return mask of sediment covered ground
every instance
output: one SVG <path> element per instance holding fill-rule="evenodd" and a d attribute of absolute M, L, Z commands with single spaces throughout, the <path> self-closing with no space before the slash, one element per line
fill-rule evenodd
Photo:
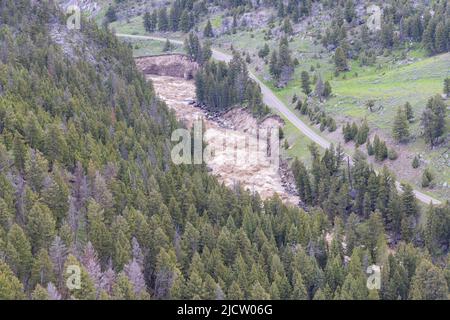
<path fill-rule="evenodd" d="M 195 99 L 195 86 L 193 81 L 180 78 L 147 74 L 147 78 L 152 80 L 157 93 L 176 114 L 177 118 L 184 123 L 187 127 L 191 127 L 196 120 L 203 119 L 203 124 L 205 131 L 204 140 L 208 145 L 212 155 L 207 163 L 213 174 L 227 185 L 232 186 L 239 183 L 249 190 L 258 192 L 263 199 L 270 197 L 277 193 L 284 202 L 296 205 L 300 202 L 298 197 L 287 191 L 285 187 L 286 183 L 282 179 L 278 163 L 268 156 L 265 149 L 259 146 L 257 128 L 264 135 L 267 129 L 277 130 L 281 120 L 276 117 L 269 117 L 259 122 L 243 109 L 234 109 L 225 114 L 218 120 L 211 119 L 202 108 L 195 107 L 192 103 Z"/>

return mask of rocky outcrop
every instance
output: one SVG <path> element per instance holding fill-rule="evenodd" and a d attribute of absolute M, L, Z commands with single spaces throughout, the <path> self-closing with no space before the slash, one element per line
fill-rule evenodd
<path fill-rule="evenodd" d="M 101 7 L 96 1 L 92 0 L 59 0 L 59 4 L 64 11 L 65 11 L 71 6 L 75 6 L 79 8 L 83 14 L 87 14 L 90 16 L 92 16 L 98 13 L 101 9 Z"/>
<path fill-rule="evenodd" d="M 199 65 L 195 62 L 191 60 L 188 56 L 180 54 L 168 54 L 164 55 L 161 55 L 142 57 L 135 59 L 137 67 L 145 74 L 150 75 L 168 76 L 187 79 L 188 80 L 194 78 L 195 75 L 199 68 Z"/>

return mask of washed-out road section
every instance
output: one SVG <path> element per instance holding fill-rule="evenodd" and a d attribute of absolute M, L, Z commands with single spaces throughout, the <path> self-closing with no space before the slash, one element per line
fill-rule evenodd
<path fill-rule="evenodd" d="M 255 74 L 249 71 L 250 77 L 259 84 L 263 96 L 263 100 L 270 108 L 274 109 L 280 113 L 306 136 L 323 148 L 330 148 L 331 143 L 315 132 L 292 112 L 288 108 L 268 87 L 257 78 Z M 417 190 L 413 190 L 417 199 L 423 203 L 430 204 L 440 205 L 442 202 Z M 132 35 L 119 33 L 115 36 L 126 38 L 141 40 L 146 40 L 165 41 L 168 39 L 154 36 Z M 232 56 L 212 48 L 213 58 L 219 61 L 229 62 L 232 58 Z M 173 39 L 169 39 L 172 43 L 179 44 L 183 44 L 183 41 Z M 397 188 L 401 191 L 401 184 L 396 181 Z M 351 157 L 347 155 L 350 160 L 351 162 Z"/>

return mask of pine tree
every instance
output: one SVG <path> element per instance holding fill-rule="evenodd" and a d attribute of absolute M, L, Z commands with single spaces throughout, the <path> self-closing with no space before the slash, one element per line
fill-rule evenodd
<path fill-rule="evenodd" d="M 384 23 L 382 24 L 381 35 L 381 39 L 382 43 L 385 48 L 392 48 L 392 47 L 394 43 L 394 28 L 393 24 L 389 22 L 390 23 Z"/>
<path fill-rule="evenodd" d="M 0 260 L 0 300 L 21 300 L 26 298 L 23 292 L 23 286 L 21 282 L 16 278 L 14 274 L 8 266 L 7 264 Z"/>
<path fill-rule="evenodd" d="M 51 168 L 55 162 L 63 163 L 67 156 L 68 152 L 68 146 L 63 132 L 60 126 L 56 124 L 54 124 L 48 129 L 47 136 L 44 142 L 45 146 L 45 152 L 48 158 Z"/>
<path fill-rule="evenodd" d="M 369 156 L 373 156 L 374 154 L 374 149 L 373 144 L 369 141 L 368 141 L 366 146 L 367 148 L 367 152 Z"/>
<path fill-rule="evenodd" d="M 202 278 L 198 272 L 197 271 L 193 271 L 190 275 L 188 281 L 187 279 L 185 295 L 190 299 L 198 300 L 203 298 L 203 300 L 206 293 L 205 288 L 205 284 Z"/>
<path fill-rule="evenodd" d="M 32 148 L 40 150 L 42 150 L 42 144 L 44 135 L 44 131 L 36 116 L 32 113 L 30 113 L 27 119 L 24 130 L 25 130 L 25 136 L 26 140 Z"/>
<path fill-rule="evenodd" d="M 158 30 L 164 32 L 169 30 L 169 21 L 167 13 L 167 9 L 164 7 L 158 11 Z"/>
<path fill-rule="evenodd" d="M 311 184 L 309 174 L 304 164 L 296 158 L 292 166 L 292 171 L 296 180 L 297 188 L 300 198 L 307 204 L 312 204 L 312 195 Z"/>
<path fill-rule="evenodd" d="M 448 297 L 448 286 L 444 276 L 442 270 L 435 266 L 428 260 L 424 259 L 418 266 L 414 276 L 412 279 L 412 284 L 409 298 L 413 300 L 446 300 Z"/>
<path fill-rule="evenodd" d="M 383 140 L 380 145 L 378 156 L 378 160 L 380 161 L 384 161 L 388 156 L 388 151 L 385 140 L 384 142 Z"/>
<path fill-rule="evenodd" d="M 345 11 L 344 9 L 345 14 L 345 18 L 348 23 L 352 22 L 352 21 L 355 16 L 355 9 L 353 0 L 347 0 L 347 2 L 345 4 Z"/>
<path fill-rule="evenodd" d="M 353 140 L 354 136 L 352 132 L 351 126 L 348 122 L 344 127 L 343 125 L 343 133 L 345 142 L 349 142 L 349 141 Z"/>
<path fill-rule="evenodd" d="M 270 298 L 270 296 L 261 285 L 259 282 L 256 282 L 252 287 L 251 289 L 249 298 L 253 300 L 269 300 Z"/>
<path fill-rule="evenodd" d="M 179 27 L 182 32 L 187 33 L 190 31 L 191 27 L 191 23 L 189 13 L 187 9 L 184 9 L 182 13 L 180 18 Z"/>
<path fill-rule="evenodd" d="M 328 300 L 328 298 L 322 290 L 320 287 L 315 293 L 313 299 L 314 300 L 320 301 L 321 300 Z"/>
<path fill-rule="evenodd" d="M 447 27 L 446 26 L 445 22 L 441 21 L 436 27 L 435 34 L 435 43 L 434 47 L 436 51 L 436 53 L 442 53 L 447 51 L 448 50 L 449 32 Z"/>
<path fill-rule="evenodd" d="M 426 108 L 422 114 L 421 123 L 424 129 L 424 137 L 427 143 L 431 143 L 431 146 L 435 146 L 439 142 L 439 138 L 444 134 L 446 126 L 446 115 L 447 109 L 445 103 L 440 95 L 436 95 L 435 97 L 429 99 Z"/>
<path fill-rule="evenodd" d="M 321 99 L 324 95 L 324 84 L 321 78 L 322 77 L 318 77 L 315 87 L 315 89 L 314 94 Z"/>
<path fill-rule="evenodd" d="M 355 139 L 357 135 L 359 130 L 355 122 L 353 122 L 350 128 L 351 140 Z"/>
<path fill-rule="evenodd" d="M 123 268 L 126 263 L 130 260 L 131 256 L 131 247 L 130 240 L 128 237 L 128 226 L 126 222 L 122 219 L 118 218 L 115 222 L 113 227 L 114 231 L 113 244 L 114 248 L 113 249 L 113 258 L 114 264 L 119 270 Z"/>
<path fill-rule="evenodd" d="M 377 161 L 383 161 L 387 158 L 388 154 L 387 146 L 386 145 L 385 141 L 381 141 L 377 134 L 376 134 L 373 143 L 373 145 L 375 157 Z"/>
<path fill-rule="evenodd" d="M 234 282 L 230 285 L 227 296 L 229 299 L 238 300 L 243 300 L 245 297 L 243 292 L 241 288 L 237 282 L 236 281 L 232 281 Z"/>
<path fill-rule="evenodd" d="M 151 14 L 152 26 L 154 31 L 156 31 L 158 28 L 158 18 L 159 14 L 158 10 L 153 10 L 153 12 Z"/>
<path fill-rule="evenodd" d="M 49 255 L 46 249 L 41 249 L 38 253 L 35 259 L 32 267 L 31 276 L 31 286 L 40 285 L 46 287 L 47 283 L 51 282 L 55 282 L 55 276 L 53 270 L 53 265 Z"/>
<path fill-rule="evenodd" d="M 427 188 L 431 186 L 432 186 L 432 182 L 434 179 L 434 177 L 430 170 L 427 168 L 426 168 L 423 173 L 422 178 L 422 183 L 421 183 L 423 188 Z"/>
<path fill-rule="evenodd" d="M 431 54 L 435 53 L 435 32 L 437 21 L 436 23 L 435 19 L 431 19 L 428 23 L 424 31 L 422 38 L 422 42 L 424 46 L 428 51 Z"/>
<path fill-rule="evenodd" d="M 171 51 L 172 47 L 171 43 L 168 38 L 167 40 L 166 38 L 166 41 L 163 48 L 163 52 L 167 52 Z"/>
<path fill-rule="evenodd" d="M 105 14 L 106 22 L 109 23 L 113 22 L 117 20 L 116 8 L 114 6 L 110 5 L 107 10 Z"/>
<path fill-rule="evenodd" d="M 13 214 L 12 210 L 9 209 L 8 206 L 4 200 L 0 197 L 0 227 L 2 227 L 5 229 L 9 229 L 9 228 L 13 221 Z"/>
<path fill-rule="evenodd" d="M 48 163 L 45 158 L 42 154 L 32 149 L 29 160 L 25 163 L 26 169 L 26 177 L 30 184 L 31 189 L 35 192 L 39 193 L 42 191 L 44 184 L 44 179 L 48 177 Z"/>
<path fill-rule="evenodd" d="M 372 257 L 372 261 L 376 261 L 378 245 L 380 236 L 384 234 L 385 230 L 384 228 L 383 219 L 381 213 L 377 211 L 371 213 L 369 219 L 365 222 L 363 227 L 361 231 L 362 231 L 362 242 L 364 243 Z"/>
<path fill-rule="evenodd" d="M 288 82 L 291 78 L 291 77 L 293 70 L 293 64 L 289 47 L 289 43 L 287 38 L 283 37 L 280 41 L 279 48 L 279 55 L 277 60 L 278 62 L 279 77 L 278 77 L 283 83 L 284 84 Z"/>
<path fill-rule="evenodd" d="M 25 170 L 25 167 L 29 157 L 28 153 L 28 149 L 22 138 L 18 136 L 17 135 L 14 139 L 13 149 L 14 161 L 15 166 L 22 174 Z"/>
<path fill-rule="evenodd" d="M 148 12 L 146 12 L 144 16 L 144 27 L 147 32 L 154 32 L 155 30 L 155 21 L 153 21 L 153 16 Z"/>
<path fill-rule="evenodd" d="M 113 299 L 118 300 L 137 300 L 138 298 L 136 295 L 132 284 L 128 278 L 124 273 L 120 273 L 113 287 L 113 291 L 112 295 Z"/>
<path fill-rule="evenodd" d="M 69 209 L 69 189 L 67 185 L 61 176 L 55 172 L 53 180 L 47 179 L 47 186 L 44 190 L 44 194 L 42 198 L 42 202 L 52 211 L 53 217 L 58 227 L 61 226 L 62 222 L 66 217 L 67 213 Z"/>
<path fill-rule="evenodd" d="M 357 130 L 356 139 L 356 144 L 358 145 L 362 145 L 365 143 L 366 143 L 370 129 L 368 125 L 367 120 L 365 119 L 362 124 L 360 128 Z"/>
<path fill-rule="evenodd" d="M 208 20 L 203 33 L 204 37 L 209 38 L 215 37 L 214 36 L 214 34 L 211 22 L 212 21 Z"/>
<path fill-rule="evenodd" d="M 401 209 L 405 216 L 417 217 L 419 213 L 419 208 L 417 202 L 417 200 L 414 194 L 413 189 L 409 184 L 405 184 L 407 185 L 402 185 L 403 191 L 401 195 Z"/>
<path fill-rule="evenodd" d="M 31 295 L 32 300 L 39 300 L 37 301 L 49 300 L 49 295 L 46 289 L 39 284 L 37 284 Z"/>
<path fill-rule="evenodd" d="M 293 287 L 292 298 L 296 300 L 305 300 L 309 297 L 308 296 L 301 273 L 300 272 L 296 270 L 293 276 Z"/>
<path fill-rule="evenodd" d="M 408 140 L 410 135 L 409 130 L 409 125 L 407 115 L 404 109 L 400 107 L 397 110 L 396 117 L 395 115 L 393 129 L 392 129 L 394 139 L 399 142 L 404 142 Z"/>
<path fill-rule="evenodd" d="M 414 120 L 414 112 L 410 103 L 408 102 L 406 102 L 405 106 L 404 106 L 406 114 L 406 116 L 409 122 L 412 123 Z"/>
<path fill-rule="evenodd" d="M 10 265 L 14 272 L 20 279 L 24 279 L 28 276 L 31 266 L 32 262 L 32 258 L 31 245 L 29 240 L 20 226 L 16 224 L 13 224 L 7 235 L 7 244 L 5 252 L 6 254 L 6 262 Z"/>
<path fill-rule="evenodd" d="M 334 292 L 342 285 L 345 277 L 345 273 L 343 268 L 342 265 L 341 258 L 338 256 L 329 256 L 327 262 L 324 272 L 325 272 L 325 279 L 326 283 L 331 289 Z"/>
<path fill-rule="evenodd" d="M 181 13 L 180 11 L 181 9 L 178 1 L 174 1 L 172 5 L 169 12 L 169 23 L 170 29 L 173 33 L 174 32 L 178 31 L 179 24 L 179 20 Z"/>
<path fill-rule="evenodd" d="M 287 16 L 284 20 L 283 25 L 283 30 L 286 36 L 287 35 L 291 35 L 293 32 L 293 28 L 290 20 Z"/>
<path fill-rule="evenodd" d="M 323 95 L 323 96 L 325 99 L 329 98 L 332 94 L 332 89 L 331 85 L 329 81 L 326 81 L 324 86 Z"/>
<path fill-rule="evenodd" d="M 186 39 L 184 45 L 188 55 L 194 60 L 201 64 L 204 62 L 203 58 L 202 47 L 198 38 L 198 36 L 191 32 Z"/>
<path fill-rule="evenodd" d="M 337 125 L 335 120 L 333 119 L 335 118 L 329 117 L 327 120 L 327 124 L 329 132 L 333 132 L 337 130 Z"/>
<path fill-rule="evenodd" d="M 260 58 L 264 58 L 268 56 L 270 52 L 270 49 L 267 43 L 265 43 L 263 48 L 258 51 L 258 55 Z"/>
<path fill-rule="evenodd" d="M 278 58 L 278 54 L 276 50 L 275 49 L 272 53 L 270 61 L 270 68 L 269 66 L 270 74 L 276 79 L 278 79 L 280 75 L 280 72 Z"/>
<path fill-rule="evenodd" d="M 450 97 L 450 77 L 444 80 L 444 88 L 443 92 L 448 96 L 446 97 Z"/>
<path fill-rule="evenodd" d="M 211 42 L 208 40 L 204 42 L 203 48 L 201 48 L 201 59 L 202 63 L 206 63 L 207 62 L 211 59 L 212 55 Z"/>
<path fill-rule="evenodd" d="M 88 232 L 89 238 L 99 255 L 100 260 L 105 262 L 110 257 L 113 244 L 111 232 L 109 230 L 104 221 L 104 213 L 101 209 L 99 205 L 94 201 L 90 201 L 88 205 L 87 214 L 88 228 Z"/>
<path fill-rule="evenodd" d="M 49 247 L 55 235 L 55 229 L 56 225 L 52 214 L 50 210 L 47 206 L 43 204 L 37 203 L 31 209 L 28 216 L 27 231 L 30 237 L 33 247 L 33 251 L 36 252 L 40 249 Z"/>
<path fill-rule="evenodd" d="M 307 71 L 303 71 L 301 74 L 301 84 L 303 92 L 304 92 L 308 97 L 311 92 L 311 86 L 310 79 L 309 75 Z"/>
<path fill-rule="evenodd" d="M 278 11 L 278 17 L 280 17 L 281 18 L 285 16 L 285 11 L 284 2 L 283 0 L 279 0 L 277 5 Z"/>
<path fill-rule="evenodd" d="M 341 289 L 339 298 L 342 300 L 367 300 L 368 295 L 368 291 L 365 282 L 361 279 L 355 279 L 350 273 L 345 279 Z"/>
<path fill-rule="evenodd" d="M 342 47 L 338 47 L 336 50 L 334 57 L 335 67 L 336 65 L 336 71 L 339 72 L 348 71 L 347 58 L 345 53 Z"/>
<path fill-rule="evenodd" d="M 302 115 L 307 115 L 309 113 L 309 109 L 307 100 L 305 99 L 303 103 L 302 104 L 300 111 Z"/>
<path fill-rule="evenodd" d="M 412 166 L 415 170 L 416 169 L 420 166 L 419 158 L 416 156 L 415 156 L 412 162 Z"/>
<path fill-rule="evenodd" d="M 428 208 L 426 219 L 426 224 L 424 229 L 425 243 L 427 248 L 434 257 L 439 256 L 445 253 L 443 245 L 445 245 L 449 243 L 448 228 L 450 221 L 447 217 L 449 217 L 450 212 L 449 210 L 450 208 L 448 204 L 441 207 L 436 207 L 430 204 Z"/>

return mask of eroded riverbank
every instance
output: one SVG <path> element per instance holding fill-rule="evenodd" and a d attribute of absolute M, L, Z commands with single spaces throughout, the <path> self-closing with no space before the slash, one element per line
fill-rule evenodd
<path fill-rule="evenodd" d="M 191 104 L 195 99 L 195 86 L 193 81 L 180 78 L 147 74 L 147 79 L 151 80 L 157 93 L 175 113 L 178 119 L 190 128 L 196 120 L 202 119 L 205 132 L 204 140 L 214 151 L 214 155 L 208 162 L 208 166 L 212 172 L 222 182 L 231 187 L 238 183 L 251 191 L 258 192 L 263 199 L 270 197 L 277 193 L 284 202 L 298 206 L 299 199 L 293 192 L 292 187 L 288 188 L 292 183 L 280 169 L 278 164 L 274 165 L 264 151 L 257 148 L 251 149 L 258 143 L 255 133 L 257 129 L 262 130 L 278 130 L 281 121 L 276 117 L 269 117 L 258 123 L 249 113 L 241 109 L 234 109 L 226 114 L 218 121 L 211 119 L 205 111 Z M 227 143 L 233 146 L 224 147 Z"/>

